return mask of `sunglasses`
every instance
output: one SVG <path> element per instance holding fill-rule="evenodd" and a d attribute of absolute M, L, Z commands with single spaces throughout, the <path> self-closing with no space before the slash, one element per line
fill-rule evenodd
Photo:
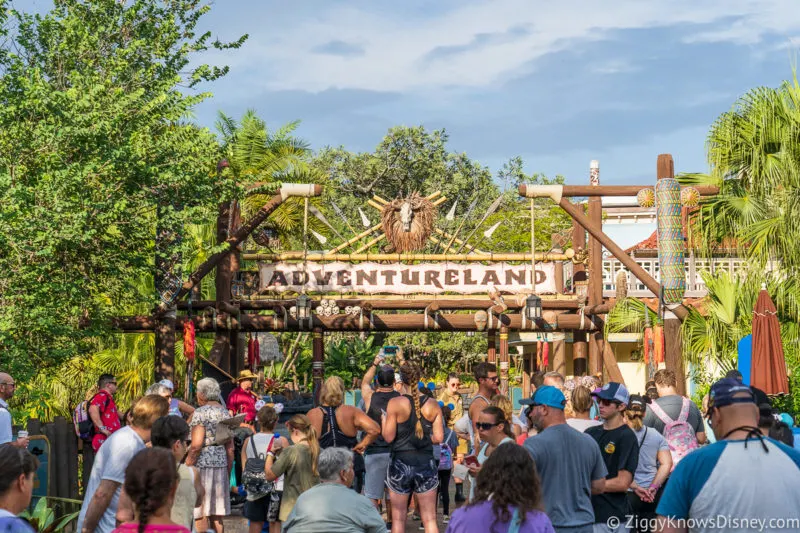
<path fill-rule="evenodd" d="M 618 406 L 622 403 L 616 400 L 600 399 L 599 400 L 599 404 L 600 404 L 607 407 L 608 406 L 613 405 L 611 404 Z"/>
<path fill-rule="evenodd" d="M 494 427 L 499 425 L 499 423 L 481 423 L 479 421 L 476 425 L 477 429 L 485 431 L 487 431 Z"/>

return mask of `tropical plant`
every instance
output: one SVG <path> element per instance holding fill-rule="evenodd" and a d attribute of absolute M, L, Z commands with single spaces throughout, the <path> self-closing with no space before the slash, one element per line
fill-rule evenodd
<path fill-rule="evenodd" d="M 18 516 L 28 521 L 37 533 L 58 533 L 62 531 L 72 522 L 78 518 L 80 510 L 64 515 L 57 522 L 55 512 L 47 504 L 48 498 L 40 497 L 32 512 L 26 509 Z"/>
<path fill-rule="evenodd" d="M 379 349 L 375 344 L 375 336 L 370 336 L 363 340 L 357 335 L 352 335 L 327 343 L 325 351 L 326 356 L 325 363 L 325 376 L 340 376 L 348 387 L 356 380 L 360 380 L 365 373 L 367 368 L 372 362 Z"/>
<path fill-rule="evenodd" d="M 259 117 L 254 110 L 247 110 L 239 121 L 221 112 L 216 123 L 222 145 L 222 152 L 228 163 L 228 168 L 223 172 L 233 179 L 240 189 L 239 197 L 243 218 L 247 219 L 265 204 L 282 182 L 305 183 L 322 183 L 325 178 L 324 173 L 309 166 L 311 152 L 306 141 L 293 136 L 300 121 L 291 122 L 274 131 L 270 131 L 265 121 Z M 266 224 L 280 231 L 284 243 L 291 238 L 300 239 L 304 220 L 304 199 L 292 197 L 273 212 Z M 317 218 L 309 217 L 308 226 L 323 235 L 328 230 Z"/>

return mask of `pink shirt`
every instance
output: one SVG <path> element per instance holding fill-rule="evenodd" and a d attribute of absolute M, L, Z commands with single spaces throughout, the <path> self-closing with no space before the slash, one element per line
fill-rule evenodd
<path fill-rule="evenodd" d="M 144 533 L 190 533 L 189 529 L 183 526 L 178 525 L 156 524 L 152 524 L 145 526 Z M 136 523 L 125 523 L 115 529 L 114 529 L 112 533 L 138 533 L 138 529 L 139 525 Z"/>

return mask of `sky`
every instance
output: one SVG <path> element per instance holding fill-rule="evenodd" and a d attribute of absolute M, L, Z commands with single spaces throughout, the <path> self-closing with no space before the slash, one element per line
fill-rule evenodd
<path fill-rule="evenodd" d="M 522 156 L 527 171 L 564 176 L 569 184 L 588 184 L 589 161 L 599 160 L 603 184 L 645 184 L 654 181 L 657 154 L 672 153 L 677 172 L 707 172 L 704 141 L 712 122 L 749 90 L 758 86 L 775 86 L 790 78 L 800 44 L 800 11 L 795 0 L 564 0 L 557 2 L 522 0 L 453 0 L 388 2 L 377 0 L 304 0 L 298 3 L 269 0 L 216 0 L 201 25 L 223 41 L 250 34 L 241 50 L 207 52 L 204 62 L 231 67 L 227 77 L 202 88 L 215 96 L 198 107 L 195 120 L 212 128 L 219 110 L 236 117 L 252 107 L 273 127 L 300 119 L 298 134 L 315 149 L 338 145 L 357 152 L 373 150 L 391 126 L 404 125 L 448 130 L 451 150 L 463 152 L 496 172 L 511 157 Z M 12 0 L 16 6 L 41 11 L 51 5 L 51 0 Z"/>
<path fill-rule="evenodd" d="M 790 78 L 800 40 L 800 14 L 796 0 L 640 0 L 535 2 L 524 0 L 397 2 L 320 0 L 287 3 L 268 0 L 218 0 L 204 22 L 217 38 L 231 40 L 247 32 L 251 37 L 240 50 L 208 54 L 207 61 L 232 67 L 229 75 L 209 88 L 216 95 L 197 109 L 197 121 L 212 126 L 218 109 L 235 116 L 252 107 L 273 126 L 300 119 L 298 133 L 316 149 L 340 145 L 352 151 L 372 151 L 392 125 L 423 125 L 429 130 L 445 128 L 450 134 L 450 146 L 496 171 L 511 157 L 522 156 L 527 171 L 566 176 L 568 184 L 588 183 L 589 161 L 599 159 L 602 184 L 652 183 L 658 153 L 672 153 L 678 173 L 707 171 L 704 142 L 711 123 L 752 87 L 777 85 Z"/>

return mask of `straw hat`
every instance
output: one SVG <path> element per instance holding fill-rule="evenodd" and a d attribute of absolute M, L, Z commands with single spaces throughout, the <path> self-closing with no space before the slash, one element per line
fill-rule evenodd
<path fill-rule="evenodd" d="M 236 381 L 239 382 L 246 380 L 257 380 L 258 376 L 250 371 L 251 370 L 244 370 L 239 373 L 238 379 L 237 377 Z"/>

